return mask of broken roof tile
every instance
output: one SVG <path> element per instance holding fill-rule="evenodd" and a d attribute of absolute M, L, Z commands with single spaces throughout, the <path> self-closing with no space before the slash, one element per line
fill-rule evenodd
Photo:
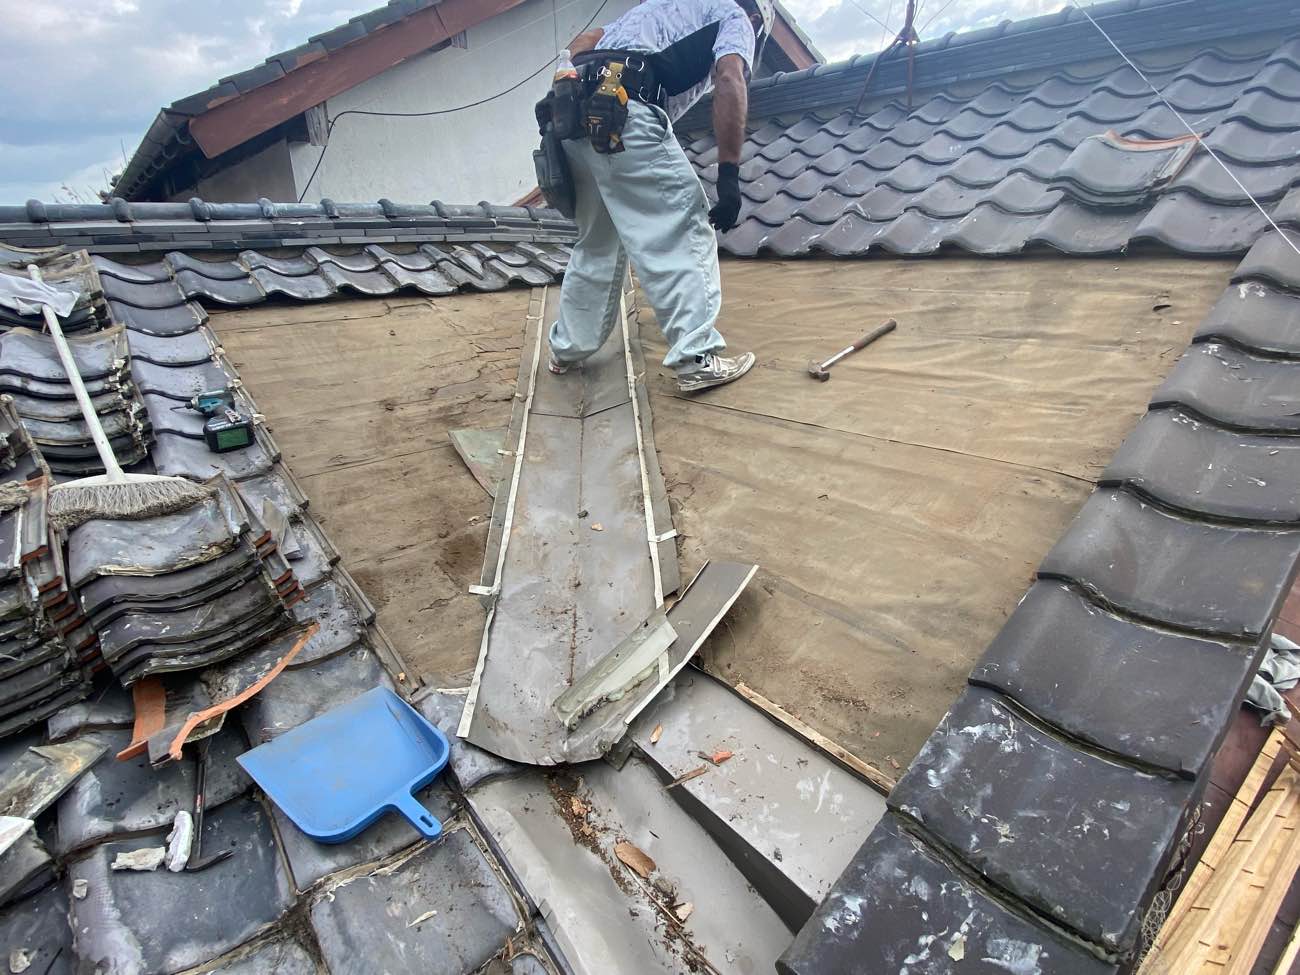
<path fill-rule="evenodd" d="M 1061 165 L 1051 185 L 1084 202 L 1100 206 L 1134 206 L 1145 201 L 1173 178 L 1181 169 L 1198 145 L 1192 140 L 1153 144 L 1123 139 L 1108 134 L 1084 138 Z"/>
<path fill-rule="evenodd" d="M 113 757 L 131 742 L 130 731 L 97 733 L 109 747 L 109 755 L 80 778 L 59 801 L 57 849 L 62 856 L 105 840 L 121 838 L 132 833 L 169 829 L 178 811 L 193 809 L 195 789 L 195 762 L 188 757 L 158 769 L 151 767 L 147 752 L 122 762 Z M 207 758 L 206 781 L 206 803 L 210 811 L 248 790 L 248 781 L 235 763 L 236 756 L 247 750 L 247 743 L 239 729 L 225 726 L 214 735 Z"/>

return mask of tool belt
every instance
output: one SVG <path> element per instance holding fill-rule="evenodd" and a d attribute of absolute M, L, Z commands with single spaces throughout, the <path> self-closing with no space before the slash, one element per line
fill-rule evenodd
<path fill-rule="evenodd" d="M 574 59 L 583 82 L 585 95 L 581 112 L 582 132 L 598 154 L 624 152 L 622 137 L 628 114 L 627 107 L 629 100 L 662 107 L 665 100 L 662 89 L 656 79 L 650 56 L 639 52 L 602 50 L 586 52 Z"/>
<path fill-rule="evenodd" d="M 624 152 L 622 138 L 628 115 L 627 107 L 629 100 L 664 108 L 667 94 L 656 79 L 650 55 L 629 51 L 601 50 L 581 53 L 573 59 L 579 73 L 578 78 L 559 78 L 546 97 L 535 106 L 535 114 L 543 142 L 533 155 L 539 189 L 549 204 L 566 216 L 573 217 L 576 207 L 576 190 L 561 142 L 586 137 L 598 154 Z"/>

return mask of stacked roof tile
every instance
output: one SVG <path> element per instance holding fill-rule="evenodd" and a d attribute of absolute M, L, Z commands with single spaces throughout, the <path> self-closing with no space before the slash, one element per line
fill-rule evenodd
<path fill-rule="evenodd" d="M 1269 34 L 1148 53 L 1136 60 L 1173 108 L 1166 106 L 1139 75 L 1116 57 L 1075 65 L 1066 54 L 1057 70 L 1007 71 L 993 82 L 953 82 L 936 90 L 918 67 L 915 107 L 909 111 L 898 94 L 868 99 L 860 115 L 828 105 L 799 116 L 777 115 L 755 124 L 742 151 L 743 220 L 719 242 L 736 255 L 864 254 L 874 249 L 913 256 L 949 246 L 983 254 L 1009 254 L 1040 245 L 1076 254 L 1117 252 L 1144 241 L 1195 254 L 1243 253 L 1268 224 L 1240 188 L 1190 136 L 1180 115 L 1229 166 L 1248 192 L 1271 210 L 1300 177 L 1300 38 Z M 755 97 L 750 118 L 762 119 L 764 101 L 780 106 L 781 87 L 831 86 L 835 71 L 814 69 L 776 79 Z M 683 127 L 682 141 L 710 191 L 716 179 L 716 140 Z"/>
<path fill-rule="evenodd" d="M 64 564 L 62 535 L 48 523 L 47 512 L 49 478 L 41 476 L 26 482 L 8 480 L 0 491 L 0 738 L 22 730 L 85 697 L 90 690 L 89 671 L 83 664 L 95 650 L 95 633 L 80 610 Z"/>
<path fill-rule="evenodd" d="M 201 503 L 179 512 L 130 523 L 98 518 L 71 529 L 68 542 L 69 570 L 80 594 L 81 606 L 97 635 L 101 656 L 121 683 L 128 686 L 145 676 L 201 668 L 238 656 L 266 643 L 292 623 L 288 611 L 304 595 L 272 532 L 244 504 L 232 482 L 219 475 L 209 482 L 212 495 Z"/>

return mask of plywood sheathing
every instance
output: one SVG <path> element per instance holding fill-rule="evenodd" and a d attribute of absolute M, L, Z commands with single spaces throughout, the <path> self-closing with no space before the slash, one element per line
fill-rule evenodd
<path fill-rule="evenodd" d="M 688 576 L 708 557 L 758 562 L 762 571 L 705 648 L 709 665 L 731 682 L 742 681 L 864 759 L 890 772 L 907 764 L 961 689 L 965 676 L 1027 587 L 1039 561 L 1059 536 L 1231 274 L 1232 263 L 1155 257 L 1091 260 L 1045 257 L 724 263 L 723 332 L 733 349 L 758 352 L 758 369 L 741 382 L 687 401 L 675 395 L 647 303 L 641 302 L 656 437 Z M 379 609 L 379 620 L 411 665 L 439 681 L 465 674 L 474 664 L 484 611 L 465 589 L 478 581 L 489 504 L 450 444 L 450 428 L 506 425 L 529 294 L 514 292 L 433 299 L 343 300 L 316 306 L 269 306 L 212 315 L 215 326 L 350 569 Z M 899 319 L 898 331 L 837 366 L 825 385 L 806 376 L 807 359 L 829 356 L 886 316 Z"/>

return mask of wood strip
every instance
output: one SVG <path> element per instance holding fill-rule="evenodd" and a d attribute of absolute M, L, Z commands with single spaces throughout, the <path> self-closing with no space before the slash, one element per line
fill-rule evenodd
<path fill-rule="evenodd" d="M 1170 942 L 1239 833 L 1265 782 L 1283 742 L 1284 734 L 1280 728 L 1275 728 L 1265 742 L 1260 752 L 1217 827 L 1199 862 L 1195 865 L 1183 891 L 1165 921 L 1152 949 L 1139 969 L 1139 975 L 1153 975 L 1161 970 L 1158 966 L 1161 955 L 1169 950 Z"/>
<path fill-rule="evenodd" d="M 1240 882 L 1240 873 L 1258 857 L 1260 847 L 1271 844 L 1281 827 L 1279 816 L 1300 780 L 1294 771 L 1287 769 L 1274 785 L 1258 808 L 1231 843 L 1219 867 L 1203 886 L 1198 897 L 1185 916 L 1181 917 L 1164 948 L 1149 955 L 1150 968 L 1143 967 L 1155 975 L 1184 975 L 1197 970 L 1211 949 L 1205 940 L 1211 938 L 1225 908 L 1232 898 L 1235 884 Z"/>
<path fill-rule="evenodd" d="M 458 33 L 517 6 L 523 0 L 443 0 L 400 21 L 378 29 L 309 63 L 303 63 L 282 77 L 238 95 L 216 100 L 190 121 L 189 132 L 209 160 L 266 131 L 451 38 Z"/>
<path fill-rule="evenodd" d="M 1269 877 L 1278 869 L 1300 814 L 1300 795 L 1292 787 L 1286 801 L 1269 827 L 1268 836 L 1256 845 L 1231 884 L 1221 906 L 1213 913 L 1212 920 L 1201 941 L 1202 964 L 1195 969 L 1222 973 L 1242 951 L 1255 918 L 1264 901 L 1265 890 Z M 1265 921 L 1265 933 L 1272 920 L 1271 914 Z"/>
<path fill-rule="evenodd" d="M 741 682 L 733 685 L 737 693 L 802 738 L 869 782 L 887 796 L 896 783 L 892 777 L 864 761 L 795 716 Z"/>
<path fill-rule="evenodd" d="M 1300 830 L 1296 824 L 1300 807 L 1296 807 L 1285 830 L 1286 834 L 1276 857 L 1276 864 L 1263 881 L 1258 901 L 1243 932 L 1234 940 L 1233 957 L 1225 975 L 1250 975 L 1266 940 L 1267 936 L 1300 865 Z"/>

